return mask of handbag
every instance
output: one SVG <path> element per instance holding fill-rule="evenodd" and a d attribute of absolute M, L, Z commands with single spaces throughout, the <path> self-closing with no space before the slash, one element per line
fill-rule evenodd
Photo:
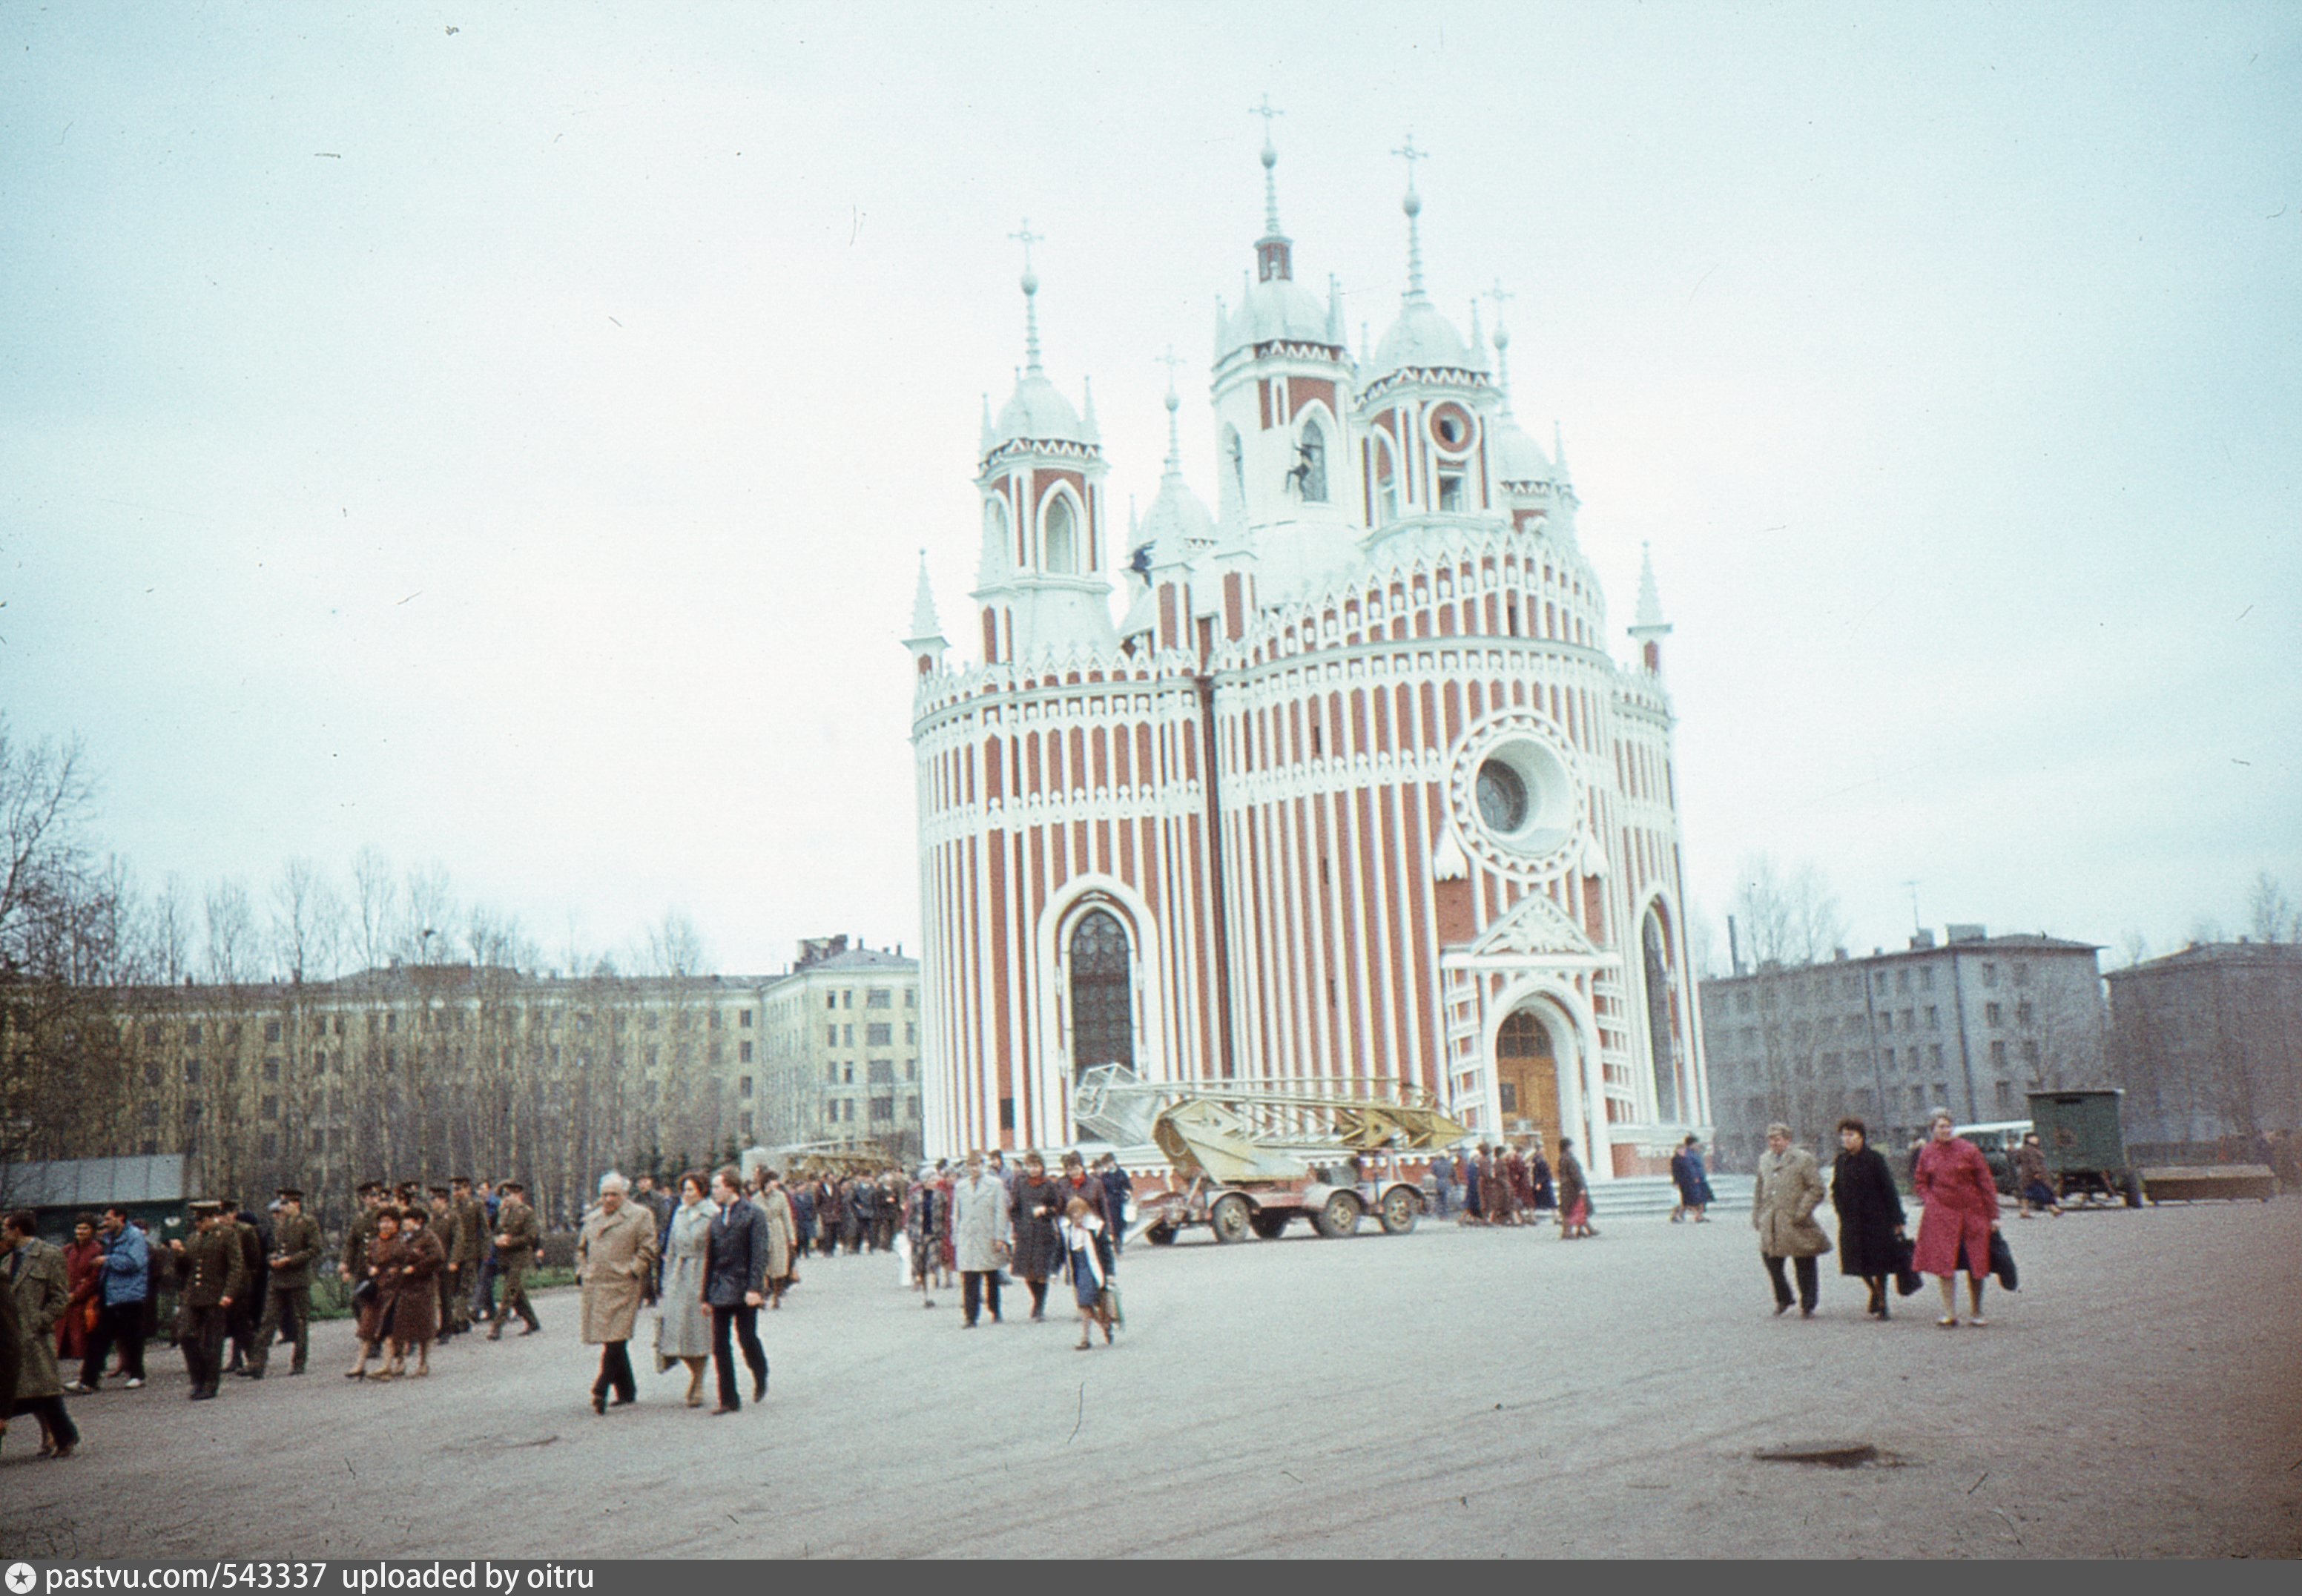
<path fill-rule="evenodd" d="M 1895 1238 L 1894 1274 L 1898 1295 L 1907 1298 L 1917 1293 L 1923 1287 L 1923 1278 L 1913 1267 L 1915 1243 L 1907 1236 Z"/>
<path fill-rule="evenodd" d="M 1107 1281 L 1099 1292 L 1099 1306 L 1109 1315 L 1112 1322 L 1117 1328 L 1124 1328 L 1125 1321 L 1120 1294 L 1115 1285 Z"/>
<path fill-rule="evenodd" d="M 1989 1249 L 1990 1272 L 2007 1291 L 2019 1291 L 2017 1267 L 2010 1247 L 2002 1233 L 1994 1231 L 1990 1236 Z"/>
<path fill-rule="evenodd" d="M 351 1298 L 356 1306 L 364 1307 L 374 1300 L 377 1289 L 375 1281 L 371 1276 L 360 1280 L 355 1286 L 351 1293 Z"/>

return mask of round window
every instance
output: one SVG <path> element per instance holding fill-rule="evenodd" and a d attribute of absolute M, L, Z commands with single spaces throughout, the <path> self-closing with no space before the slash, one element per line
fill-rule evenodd
<path fill-rule="evenodd" d="M 1469 451 L 1473 438 L 1473 422 L 1468 413 L 1460 406 L 1451 401 L 1437 406 L 1431 413 L 1428 423 L 1429 433 L 1443 452 L 1459 455 Z"/>
<path fill-rule="evenodd" d="M 1476 777 L 1476 802 L 1482 819 L 1495 831 L 1505 836 L 1517 832 L 1525 823 L 1529 808 L 1525 785 L 1521 774 L 1509 764 L 1491 757 L 1482 763 Z"/>

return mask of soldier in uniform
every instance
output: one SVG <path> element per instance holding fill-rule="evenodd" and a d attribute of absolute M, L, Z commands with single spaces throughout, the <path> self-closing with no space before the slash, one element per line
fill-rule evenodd
<path fill-rule="evenodd" d="M 382 1207 L 384 1187 L 381 1181 L 371 1180 L 361 1183 L 356 1189 L 360 1210 L 348 1231 L 340 1260 L 340 1277 L 349 1285 L 366 1276 L 368 1247 L 376 1235 L 376 1220 Z"/>
<path fill-rule="evenodd" d="M 453 1241 L 454 1215 L 448 1186 L 434 1186 L 428 1189 L 429 1205 L 424 1217 L 424 1229 L 437 1243 L 441 1255 L 439 1266 L 433 1272 L 429 1281 L 434 1298 L 434 1340 L 444 1340 L 453 1334 L 449 1306 L 452 1290 L 452 1278 L 448 1266 Z"/>
<path fill-rule="evenodd" d="M 263 1308 L 263 1284 L 268 1273 L 265 1245 L 253 1216 L 245 1207 L 231 1199 L 225 1199 L 224 1227 L 236 1234 L 249 1288 L 236 1299 L 228 1321 L 231 1345 L 230 1373 L 245 1376 L 263 1365 L 256 1348 L 257 1326 Z"/>
<path fill-rule="evenodd" d="M 508 1180 L 502 1187 L 503 1199 L 499 1210 L 493 1239 L 498 1273 L 504 1284 L 501 1303 L 491 1323 L 488 1340 L 500 1340 L 505 1320 L 516 1314 L 525 1323 L 522 1334 L 533 1334 L 542 1328 L 525 1290 L 525 1275 L 535 1260 L 542 1239 L 540 1225 L 533 1209 L 526 1203 L 524 1184 Z"/>
<path fill-rule="evenodd" d="M 224 1204 L 205 1200 L 189 1205 L 196 1230 L 189 1241 L 171 1241 L 171 1250 L 178 1255 L 181 1271 L 180 1342 L 192 1382 L 191 1400 L 214 1399 L 218 1394 L 223 1340 L 232 1306 L 244 1298 L 250 1284 L 235 1222 L 226 1220 Z"/>
<path fill-rule="evenodd" d="M 459 1176 L 451 1182 L 449 1224 L 441 1231 L 449 1254 L 442 1288 L 447 1317 L 444 1334 L 462 1333 L 473 1328 L 472 1301 L 476 1269 L 485 1249 L 487 1217 L 473 1193 L 471 1178 Z"/>
<path fill-rule="evenodd" d="M 289 1187 L 279 1191 L 280 1208 L 265 1280 L 259 1330 L 248 1372 L 251 1378 L 263 1378 L 271 1349 L 283 1326 L 290 1331 L 294 1348 L 290 1374 L 299 1375 L 306 1372 L 309 1344 L 310 1269 L 323 1250 L 323 1238 L 317 1222 L 304 1214 L 302 1191 Z"/>

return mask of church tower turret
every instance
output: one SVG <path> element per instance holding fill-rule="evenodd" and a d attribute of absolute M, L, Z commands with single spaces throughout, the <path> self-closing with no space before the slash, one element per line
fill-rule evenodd
<path fill-rule="evenodd" d="M 1279 219 L 1270 121 L 1281 113 L 1266 99 L 1252 112 L 1264 119 L 1265 226 L 1256 245 L 1256 274 L 1236 312 L 1221 316 L 1211 385 L 1217 430 L 1218 519 L 1228 539 L 1251 543 L 1260 560 L 1262 583 L 1273 592 L 1287 591 L 1349 563 L 1357 549 L 1346 468 L 1355 447 L 1348 420 L 1352 370 L 1342 338 L 1339 296 L 1332 290 L 1324 308 L 1295 280 L 1292 245 Z"/>
<path fill-rule="evenodd" d="M 986 431 L 978 483 L 982 496 L 983 550 L 978 592 L 985 664 L 1000 663 L 1083 648 L 1107 649 L 1116 643 L 1109 610 L 1109 584 L 1101 574 L 1109 536 L 1103 500 L 1105 466 L 1090 394 L 1083 417 L 1056 389 L 1042 368 L 1036 300 L 1039 281 L 1030 264 L 1029 247 L 1039 240 L 1026 223 L 1013 237 L 1025 246 L 1025 264 L 1021 283 L 1026 304 L 1026 362 L 1012 395 Z"/>

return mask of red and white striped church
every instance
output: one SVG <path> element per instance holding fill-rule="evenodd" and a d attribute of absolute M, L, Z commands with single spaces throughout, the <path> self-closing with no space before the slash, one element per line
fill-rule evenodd
<path fill-rule="evenodd" d="M 1212 511 L 1181 475 L 1172 391 L 1165 475 L 1139 525 L 1114 523 L 1092 401 L 1076 409 L 1042 369 L 1034 273 L 1025 266 L 1026 369 L 980 437 L 981 551 L 968 659 L 951 657 L 922 567 L 912 631 L 923 925 L 924 1139 L 931 1155 L 1071 1143 L 1073 1084 L 1088 1067 L 1118 1062 L 1148 1080 L 1395 1077 L 1425 1086 L 1478 1134 L 1571 1135 L 1593 1180 L 1661 1172 L 1680 1137 L 1711 1121 L 1690 964 L 1660 608 L 1647 563 L 1626 664 L 1609 651 L 1604 597 L 1577 539 L 1577 500 L 1558 443 L 1548 453 L 1512 416 L 1505 330 L 1464 335 L 1424 293 L 1410 140 L 1404 302 L 1370 357 L 1347 349 L 1339 297 L 1306 291 L 1277 212 L 1274 149 L 1264 141 L 1265 222 L 1242 302 L 1217 309 L 1211 391 L 1219 475 Z"/>

